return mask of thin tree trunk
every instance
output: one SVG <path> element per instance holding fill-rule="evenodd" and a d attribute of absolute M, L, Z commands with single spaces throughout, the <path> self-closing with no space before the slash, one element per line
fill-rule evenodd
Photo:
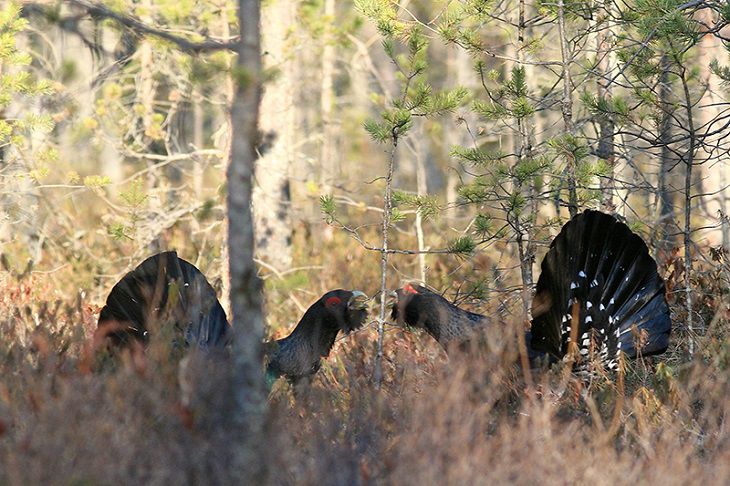
<path fill-rule="evenodd" d="M 373 379 L 377 388 L 381 386 L 383 375 L 382 366 L 383 354 L 384 332 L 384 325 L 386 317 L 387 283 L 387 275 L 389 240 L 389 230 L 391 222 L 392 200 L 392 185 L 395 166 L 395 161 L 398 139 L 394 138 L 389 160 L 387 173 L 383 207 L 382 236 L 383 240 L 381 256 L 381 285 L 380 292 L 381 302 L 378 321 L 378 337 Z"/>
<path fill-rule="evenodd" d="M 686 71 L 684 68 L 681 75 L 685 99 L 685 108 L 687 113 L 687 117 L 689 141 L 689 146 L 684 158 L 686 166 L 685 185 L 685 211 L 684 234 L 684 245 L 685 249 L 684 256 L 685 260 L 684 277 L 684 281 L 686 296 L 686 303 L 687 319 L 686 324 L 689 337 L 688 342 L 688 349 L 690 358 L 694 355 L 694 336 L 695 332 L 693 318 L 693 303 L 691 283 L 692 261 L 692 256 L 691 247 L 692 243 L 691 230 L 691 211 L 692 197 L 691 193 L 692 179 L 692 172 L 694 161 L 696 142 L 696 135 L 694 124 L 692 109 L 692 101 L 686 76 Z"/>
<path fill-rule="evenodd" d="M 415 227 L 417 239 L 417 247 L 419 251 L 418 258 L 420 280 L 425 286 L 426 282 L 426 265 L 425 240 L 423 229 L 423 218 L 420 210 L 416 213 L 415 223 Z M 424 156 L 421 144 L 413 144 L 416 167 L 416 172 L 417 194 L 420 196 L 425 196 L 428 190 Z M 416 133 L 417 138 L 422 140 L 423 132 L 423 128 L 419 127 Z"/>
<path fill-rule="evenodd" d="M 657 259 L 662 262 L 667 259 L 676 243 L 673 235 L 675 226 L 674 218 L 675 206 L 674 188 L 671 182 L 674 178 L 670 172 L 674 165 L 675 161 L 669 145 L 672 137 L 672 127 L 673 109 L 671 101 L 670 67 L 668 57 L 664 54 L 660 60 L 662 71 L 659 81 L 659 102 L 661 113 L 658 136 L 661 146 L 659 179 L 658 184 L 659 214 L 660 212 L 658 228 L 659 236 Z"/>
<path fill-rule="evenodd" d="M 265 479 L 265 467 L 259 459 L 259 451 L 263 449 L 263 430 L 266 395 L 261 367 L 264 326 L 262 287 L 254 261 L 254 231 L 251 204 L 254 167 L 257 156 L 255 147 L 258 133 L 258 118 L 261 89 L 262 70 L 259 41 L 260 17 L 259 2 L 255 0 L 238 0 L 238 18 L 241 43 L 237 49 L 237 72 L 248 76 L 239 75 L 231 108 L 231 122 L 232 132 L 231 153 L 226 175 L 228 184 L 227 205 L 230 285 L 231 319 L 234 335 L 234 387 L 232 391 L 236 406 L 235 422 L 242 443 L 235 445 L 236 470 L 240 476 L 241 483 L 252 480 L 258 484 Z"/>
<path fill-rule="evenodd" d="M 572 58 L 568 43 L 565 21 L 564 0 L 558 0 L 558 20 L 562 66 L 562 81 L 563 91 L 561 103 L 561 107 L 565 132 L 572 135 L 574 131 L 572 104 L 572 83 L 570 69 L 570 65 Z M 571 217 L 576 216 L 578 211 L 577 186 L 576 183 L 576 160 L 572 157 L 568 156 L 568 173 L 569 211 Z"/>
<path fill-rule="evenodd" d="M 522 283 L 522 293 L 523 315 L 524 322 L 530 322 L 533 282 L 533 274 L 532 267 L 534 244 L 529 225 L 524 222 L 520 211 L 514 217 L 514 225 Z M 516 164 L 521 164 L 525 158 L 530 158 L 530 146 L 529 135 L 526 120 L 517 119 L 517 138 L 515 142 Z M 525 0 L 520 0 L 518 14 L 519 18 L 518 29 L 518 44 L 516 52 L 516 58 L 521 68 L 522 64 L 524 54 L 526 25 L 525 21 L 526 13 L 526 5 Z M 532 215 L 532 225 L 535 221 L 536 214 L 535 198 L 531 197 L 529 201 Z M 515 191 L 521 193 L 526 191 L 519 179 L 515 178 Z M 534 196 L 534 180 L 527 191 L 530 196 Z"/>
<path fill-rule="evenodd" d="M 612 56 L 613 33 L 611 26 L 611 10 L 613 3 L 609 0 L 601 0 L 599 8 L 599 18 L 597 22 L 597 89 L 598 99 L 610 101 L 612 97 L 612 88 L 608 81 L 612 77 L 613 67 L 611 60 Z M 599 124 L 598 157 L 605 161 L 608 170 L 606 176 L 600 179 L 601 202 L 602 209 L 607 212 L 615 212 L 615 207 L 613 201 L 613 197 L 615 189 L 615 146 L 614 137 L 615 127 L 612 114 L 600 115 Z"/>

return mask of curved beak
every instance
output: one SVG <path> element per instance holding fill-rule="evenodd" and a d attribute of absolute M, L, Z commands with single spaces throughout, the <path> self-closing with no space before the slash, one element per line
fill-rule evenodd
<path fill-rule="evenodd" d="M 369 297 L 363 292 L 356 290 L 352 291 L 352 297 L 348 301 L 348 309 L 355 310 L 367 310 L 368 306 Z"/>

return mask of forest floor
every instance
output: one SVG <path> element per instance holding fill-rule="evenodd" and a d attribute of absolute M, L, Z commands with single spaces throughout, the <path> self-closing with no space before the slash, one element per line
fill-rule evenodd
<path fill-rule="evenodd" d="M 688 359 L 685 334 L 676 331 L 670 351 L 661 357 L 624 363 L 624 371 L 583 381 L 559 367 L 544 373 L 522 373 L 513 337 L 520 324 L 506 316 L 500 326 L 505 337 L 484 349 L 449 357 L 427 336 L 388 326 L 385 344 L 385 378 L 380 390 L 372 384 L 375 326 L 340 340 L 311 385 L 293 390 L 281 380 L 269 395 L 263 464 L 271 484 L 387 484 L 524 483 L 593 484 L 730 484 L 730 349 L 726 317 L 712 319 L 712 306 L 719 310 L 722 298 L 698 302 L 712 324 L 696 342 L 694 359 Z M 226 484 L 234 482 L 229 465 L 230 451 L 239 440 L 230 429 L 231 398 L 221 393 L 229 376 L 224 365 L 193 360 L 184 374 L 168 345 L 154 341 L 146 351 L 126 354 L 121 360 L 109 361 L 92 337 L 103 295 L 57 297 L 58 280 L 50 274 L 0 279 L 0 484 Z M 347 261 L 358 254 L 339 257 L 308 282 L 266 283 L 270 321 L 283 323 L 274 334 L 285 333 L 306 296 L 328 287 L 350 287 L 355 279 L 368 288 L 377 288 L 377 265 L 359 275 Z M 306 284 L 310 291 L 292 301 L 290 286 Z M 675 322 L 682 319 L 681 306 L 671 297 Z M 712 285 L 711 274 L 696 280 L 699 285 Z M 722 295 L 721 291 L 707 288 L 704 295 Z"/>

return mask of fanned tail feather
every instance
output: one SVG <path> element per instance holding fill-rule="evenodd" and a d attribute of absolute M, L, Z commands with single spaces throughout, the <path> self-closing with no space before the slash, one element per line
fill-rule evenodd
<path fill-rule="evenodd" d="M 160 253 L 148 258 L 121 279 L 112 289 L 100 314 L 98 326 L 101 331 L 108 326 L 110 336 L 118 343 L 124 343 L 134 339 L 147 342 L 150 323 L 164 319 L 172 320 L 182 332 L 186 344 L 205 348 L 225 344 L 229 338 L 228 325 L 225 313 L 217 298 L 216 293 L 203 274 L 192 264 L 178 257 L 175 251 Z"/>
<path fill-rule="evenodd" d="M 611 370 L 617 368 L 619 350 L 631 357 L 659 354 L 667 350 L 671 325 L 670 313 L 665 296 L 665 283 L 658 274 L 656 264 L 642 239 L 612 216 L 596 211 L 588 210 L 569 221 L 553 241 L 542 263 L 536 294 L 541 302 L 550 304 L 533 310 L 531 345 L 533 350 L 547 353 L 557 359 L 565 358 L 571 348 L 570 343 L 575 342 L 580 361 L 584 362 L 590 357 L 596 357 Z M 574 329 L 576 317 L 578 328 Z"/>

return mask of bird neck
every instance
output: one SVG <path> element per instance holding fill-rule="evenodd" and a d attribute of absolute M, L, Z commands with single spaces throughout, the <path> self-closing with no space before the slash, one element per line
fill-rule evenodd
<path fill-rule="evenodd" d="M 324 306 L 321 302 L 317 302 L 309 308 L 290 335 L 284 339 L 290 342 L 295 342 L 301 345 L 307 345 L 314 349 L 318 352 L 318 356 L 328 356 L 329 352 L 334 344 L 335 339 L 340 328 L 335 318 L 325 311 Z"/>
<path fill-rule="evenodd" d="M 268 354 L 269 360 L 266 374 L 267 382 L 272 384 L 280 376 L 285 376 L 291 381 L 295 381 L 303 377 L 313 375 L 319 368 L 321 356 L 328 356 L 330 350 L 334 344 L 339 328 L 336 320 L 324 308 L 323 304 L 317 303 L 309 309 L 289 336 L 270 343 Z"/>

